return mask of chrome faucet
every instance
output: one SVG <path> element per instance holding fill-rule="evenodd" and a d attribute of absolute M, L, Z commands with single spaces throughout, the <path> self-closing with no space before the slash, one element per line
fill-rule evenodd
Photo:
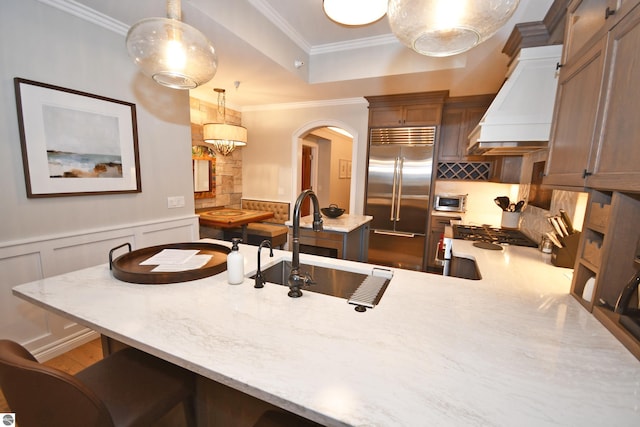
<path fill-rule="evenodd" d="M 255 276 L 255 281 L 254 288 L 264 288 L 264 279 L 262 275 L 261 268 L 261 250 L 263 247 L 267 247 L 271 250 L 269 256 L 272 257 L 274 256 L 270 241 L 265 239 L 260 244 L 258 248 L 257 255 L 257 272 Z"/>
<path fill-rule="evenodd" d="M 288 278 L 288 285 L 290 289 L 288 296 L 295 298 L 302 296 L 301 287 L 313 283 L 311 276 L 306 273 L 301 274 L 299 256 L 300 244 L 299 240 L 300 232 L 300 228 L 301 206 L 306 197 L 309 196 L 313 204 L 313 230 L 317 232 L 322 230 L 322 222 L 318 200 L 315 194 L 310 188 L 302 192 L 298 197 L 295 204 L 293 214 L 293 235 L 292 242 L 293 246 L 292 265 L 291 271 Z"/>

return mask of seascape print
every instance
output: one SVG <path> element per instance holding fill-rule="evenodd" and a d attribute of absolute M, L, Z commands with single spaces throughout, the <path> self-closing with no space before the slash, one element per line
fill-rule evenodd
<path fill-rule="evenodd" d="M 50 178 L 123 178 L 118 117 L 110 116 L 88 112 L 68 109 L 50 105 L 43 105 L 43 120 L 49 171 Z"/>

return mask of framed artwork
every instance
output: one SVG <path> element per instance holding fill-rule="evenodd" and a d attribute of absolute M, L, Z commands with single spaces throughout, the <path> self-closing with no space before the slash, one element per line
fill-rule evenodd
<path fill-rule="evenodd" d="M 343 159 L 339 159 L 339 179 L 347 179 L 351 178 L 351 161 L 349 160 Z"/>
<path fill-rule="evenodd" d="M 141 191 L 135 104 L 15 77 L 14 82 L 27 196 L 28 198 L 90 195 L 114 193 L 133 193 Z"/>
<path fill-rule="evenodd" d="M 216 158 L 215 151 L 210 147 L 200 145 L 192 146 L 192 159 L 194 182 L 194 199 L 216 198 L 216 179 L 215 174 Z"/>

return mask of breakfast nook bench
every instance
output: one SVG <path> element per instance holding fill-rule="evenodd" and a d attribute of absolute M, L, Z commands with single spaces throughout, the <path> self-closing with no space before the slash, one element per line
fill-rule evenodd
<path fill-rule="evenodd" d="M 246 227 L 247 239 L 247 244 L 258 245 L 264 240 L 269 240 L 273 248 L 283 248 L 287 241 L 288 228 L 284 223 L 289 220 L 289 203 L 283 202 L 267 201 L 248 199 L 242 199 L 241 203 L 242 209 L 261 211 L 269 211 L 273 212 L 274 216 L 265 221 L 249 223 Z M 243 231 L 238 228 L 233 228 L 224 230 L 224 240 L 230 240 L 235 237 L 241 237 Z"/>

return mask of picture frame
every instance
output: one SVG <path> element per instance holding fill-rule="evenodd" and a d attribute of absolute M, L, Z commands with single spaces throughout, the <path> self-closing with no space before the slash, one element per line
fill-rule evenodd
<path fill-rule="evenodd" d="M 74 196 L 141 192 L 141 184 L 135 104 L 75 90 L 15 77 L 14 83 L 27 198 Z"/>
<path fill-rule="evenodd" d="M 215 174 L 216 166 L 216 155 L 213 148 L 201 145 L 194 145 L 192 148 L 192 160 L 194 180 L 194 199 L 200 199 L 215 198 L 216 194 L 216 178 Z M 209 174 L 208 178 L 204 177 L 205 171 Z M 208 181 L 206 184 L 202 181 L 206 180 Z M 206 186 L 209 190 L 204 190 Z M 197 170 L 199 166 L 201 170 Z"/>
<path fill-rule="evenodd" d="M 349 160 L 343 159 L 339 159 L 339 174 L 338 178 L 341 179 L 347 179 L 351 178 L 351 161 Z"/>

